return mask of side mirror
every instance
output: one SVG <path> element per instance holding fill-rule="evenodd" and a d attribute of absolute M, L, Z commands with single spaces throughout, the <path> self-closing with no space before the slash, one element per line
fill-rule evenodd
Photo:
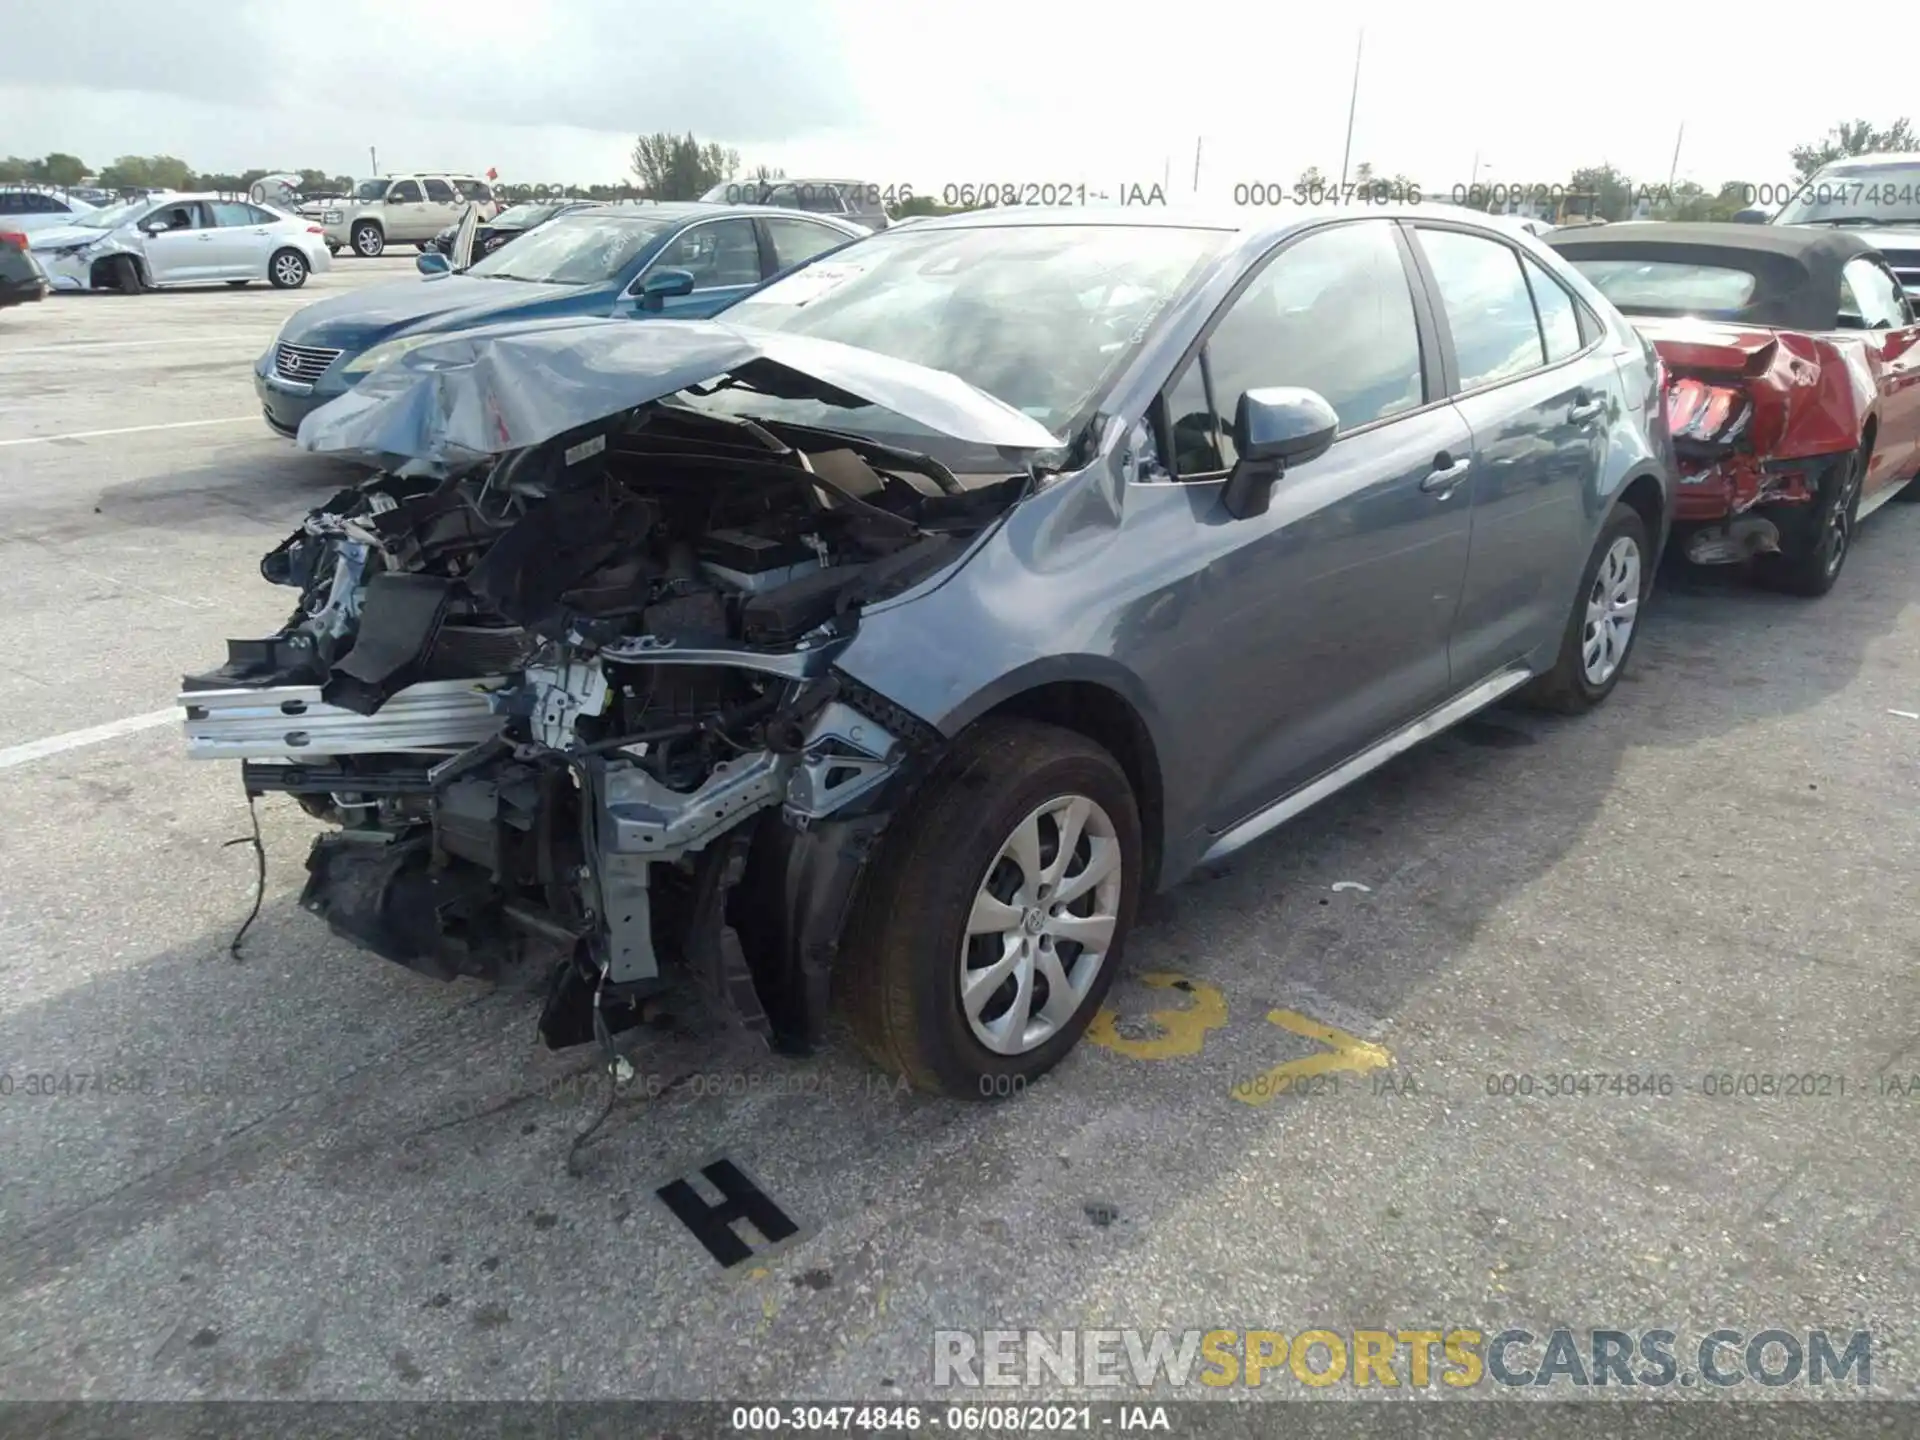
<path fill-rule="evenodd" d="M 1336 437 L 1340 420 L 1330 404 L 1314 390 L 1296 387 L 1274 387 L 1248 391 L 1240 397 L 1233 425 L 1233 440 L 1238 459 L 1223 491 L 1223 503 L 1233 518 L 1242 519 L 1264 514 L 1268 508 L 1272 486 L 1289 467 L 1309 462 L 1328 452 Z"/>
<path fill-rule="evenodd" d="M 695 287 L 695 277 L 691 271 L 675 267 L 667 267 L 655 271 L 643 282 L 640 300 L 641 308 L 653 311 L 662 310 L 666 298 L 689 295 Z"/>
<path fill-rule="evenodd" d="M 1733 220 L 1738 223 L 1755 224 L 1766 224 L 1770 222 L 1772 216 L 1766 207 L 1755 206 L 1745 208 L 1739 211 L 1733 216 Z"/>
<path fill-rule="evenodd" d="M 168 231 L 171 227 L 168 222 L 162 219 L 153 219 L 142 224 L 139 228 L 147 235 L 153 235 Z"/>
<path fill-rule="evenodd" d="M 451 263 L 449 257 L 437 251 L 424 251 L 417 256 L 415 262 L 416 268 L 422 275 L 431 277 L 451 273 Z"/>

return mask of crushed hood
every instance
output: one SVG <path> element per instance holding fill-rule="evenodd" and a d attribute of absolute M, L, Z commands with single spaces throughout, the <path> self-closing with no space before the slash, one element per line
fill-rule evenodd
<path fill-rule="evenodd" d="M 371 373 L 353 390 L 311 413 L 300 426 L 299 445 L 307 451 L 404 458 L 449 467 L 472 465 L 491 455 L 523 449 L 760 361 L 771 368 L 780 393 L 856 400 L 882 407 L 959 441 L 1034 452 L 1063 444 L 1036 420 L 949 373 L 841 343 L 708 321 L 593 319 L 537 321 L 462 333 L 421 345 Z"/>

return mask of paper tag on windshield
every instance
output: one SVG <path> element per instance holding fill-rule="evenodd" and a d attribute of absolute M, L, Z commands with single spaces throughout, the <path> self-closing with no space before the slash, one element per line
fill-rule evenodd
<path fill-rule="evenodd" d="M 802 306 L 835 289 L 864 272 L 868 266 L 844 262 L 819 262 L 775 283 L 751 297 L 752 303 Z"/>

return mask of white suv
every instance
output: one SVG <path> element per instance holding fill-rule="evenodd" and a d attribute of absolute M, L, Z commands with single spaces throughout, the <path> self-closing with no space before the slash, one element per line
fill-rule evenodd
<path fill-rule="evenodd" d="M 386 177 L 358 182 L 351 200 L 327 204 L 319 213 L 330 252 L 346 248 L 367 259 L 380 255 L 390 242 L 411 242 L 422 250 L 443 228 L 458 221 L 469 203 L 478 204 L 483 222 L 499 211 L 489 184 L 475 177 L 435 172 Z"/>

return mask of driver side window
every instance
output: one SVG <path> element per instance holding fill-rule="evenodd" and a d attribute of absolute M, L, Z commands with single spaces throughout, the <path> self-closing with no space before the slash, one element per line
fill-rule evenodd
<path fill-rule="evenodd" d="M 683 232 L 660 252 L 649 269 L 680 268 L 693 273 L 695 291 L 759 283 L 762 277 L 758 244 L 751 219 L 735 218 L 699 224 Z"/>
<path fill-rule="evenodd" d="M 1233 467 L 1232 427 L 1241 394 L 1256 388 L 1299 386 L 1317 391 L 1334 407 L 1343 433 L 1422 406 L 1425 400 L 1421 352 L 1411 290 L 1390 220 L 1366 220 L 1317 231 L 1288 246 L 1241 292 L 1218 321 L 1203 350 L 1164 393 L 1167 439 L 1177 475 L 1184 479 L 1213 478 Z"/>
<path fill-rule="evenodd" d="M 418 202 L 423 198 L 419 184 L 412 180 L 405 180 L 395 184 L 388 192 L 387 203 L 393 204 Z"/>
<path fill-rule="evenodd" d="M 1911 324 L 1911 310 L 1904 294 L 1892 275 L 1872 259 L 1859 256 L 1843 268 L 1838 323 L 1843 328 L 1876 329 L 1898 329 Z"/>

